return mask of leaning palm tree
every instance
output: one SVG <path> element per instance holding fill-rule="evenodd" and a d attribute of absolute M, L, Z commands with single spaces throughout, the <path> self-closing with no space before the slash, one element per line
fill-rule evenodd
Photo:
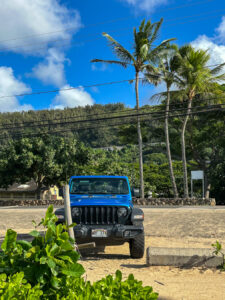
<path fill-rule="evenodd" d="M 186 45 L 181 47 L 174 57 L 171 63 L 171 67 L 172 71 L 176 72 L 180 79 L 178 85 L 180 88 L 180 93 L 182 93 L 183 97 L 187 99 L 187 110 L 183 121 L 181 133 L 182 159 L 183 167 L 184 189 L 184 197 L 189 198 L 188 182 L 187 169 L 186 156 L 185 133 L 188 120 L 190 116 L 193 101 L 197 93 L 198 94 L 211 94 L 215 93 L 218 88 L 218 82 L 225 80 L 225 74 L 221 74 L 222 69 L 225 65 L 225 63 L 219 65 L 213 69 L 210 69 L 207 65 L 209 64 L 210 56 L 207 51 L 203 50 L 197 50 L 190 45 Z"/>
<path fill-rule="evenodd" d="M 155 98 L 162 98 L 162 97 L 166 99 L 165 112 L 165 117 L 164 128 L 166 144 L 167 155 L 169 167 L 170 175 L 173 191 L 174 197 L 177 198 L 179 197 L 176 183 L 173 168 L 171 155 L 169 135 L 169 125 L 168 118 L 169 120 L 170 100 L 171 86 L 175 84 L 175 86 L 180 84 L 180 79 L 175 72 L 171 70 L 171 62 L 178 49 L 177 45 L 172 45 L 164 51 L 160 57 L 160 61 L 158 67 L 159 77 L 152 76 L 153 73 L 145 72 L 145 77 L 147 81 L 156 85 L 160 83 L 164 82 L 166 86 L 166 92 L 161 93 L 159 94 L 153 95 L 152 99 Z"/>
<path fill-rule="evenodd" d="M 158 56 L 173 39 L 169 39 L 162 42 L 156 47 L 154 44 L 158 37 L 159 30 L 161 26 L 163 19 L 158 22 L 152 23 L 149 21 L 145 23 L 145 20 L 142 20 L 138 33 L 134 27 L 134 31 L 133 54 L 125 48 L 118 42 L 112 37 L 106 33 L 102 33 L 107 39 L 113 51 L 120 60 L 110 60 L 94 59 L 90 62 L 100 62 L 112 64 L 118 64 L 125 68 L 131 65 L 135 68 L 135 81 L 136 103 L 137 115 L 139 112 L 139 74 L 146 69 L 150 72 L 155 73 Z M 137 120 L 137 131 L 138 135 L 139 155 L 140 182 L 140 194 L 141 198 L 144 198 L 144 187 L 143 168 L 142 145 L 142 138 L 141 129 L 140 118 L 138 115 Z"/>

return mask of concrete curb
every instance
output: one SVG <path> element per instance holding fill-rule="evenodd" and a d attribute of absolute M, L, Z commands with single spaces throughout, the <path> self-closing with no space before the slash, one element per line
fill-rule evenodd
<path fill-rule="evenodd" d="M 222 257 L 213 255 L 213 249 L 203 248 L 171 248 L 151 247 L 146 248 L 146 262 L 147 266 L 174 266 L 186 268 L 198 267 L 202 267 L 215 268 L 222 265 L 223 261 Z"/>

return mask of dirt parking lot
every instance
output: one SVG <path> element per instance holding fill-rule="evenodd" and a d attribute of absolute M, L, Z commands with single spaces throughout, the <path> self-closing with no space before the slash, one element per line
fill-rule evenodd
<path fill-rule="evenodd" d="M 145 262 L 145 258 L 137 260 L 130 260 L 128 244 L 117 247 L 107 247 L 104 254 L 85 256 L 82 261 L 86 271 L 86 276 L 89 281 L 97 280 L 106 275 L 115 273 L 116 269 L 121 269 L 125 279 L 131 272 L 138 279 L 143 281 L 144 285 L 151 285 L 160 295 L 159 299 L 189 299 L 193 300 L 218 299 L 216 300 L 225 299 L 225 273 L 218 270 L 197 268 L 191 269 L 182 269 L 171 267 L 146 267 Z M 225 208 L 211 207 L 213 208 L 144 208 L 145 220 L 146 246 L 163 247 L 172 247 L 211 248 L 211 243 L 218 240 L 225 246 Z M 9 227 L 21 233 L 28 233 L 32 228 L 32 220 L 40 220 L 44 215 L 46 208 L 0 208 L 1 217 L 0 222 L 0 234 L 2 238 Z"/>

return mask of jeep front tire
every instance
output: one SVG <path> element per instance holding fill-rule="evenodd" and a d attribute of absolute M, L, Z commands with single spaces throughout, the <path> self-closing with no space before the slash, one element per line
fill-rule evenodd
<path fill-rule="evenodd" d="M 144 255 L 145 245 L 145 241 L 144 232 L 140 234 L 133 239 L 130 240 L 129 244 L 130 250 L 130 254 L 131 258 L 136 258 L 134 259 L 142 258 Z"/>

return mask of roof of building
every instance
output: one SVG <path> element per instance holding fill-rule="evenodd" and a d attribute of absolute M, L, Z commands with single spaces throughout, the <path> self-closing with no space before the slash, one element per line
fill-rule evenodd
<path fill-rule="evenodd" d="M 0 191 L 3 192 L 35 192 L 37 189 L 37 184 L 33 181 L 28 181 L 30 182 L 22 183 L 15 183 L 7 188 L 8 189 L 2 188 L 0 188 Z M 47 188 L 45 187 L 43 187 L 42 190 Z"/>

